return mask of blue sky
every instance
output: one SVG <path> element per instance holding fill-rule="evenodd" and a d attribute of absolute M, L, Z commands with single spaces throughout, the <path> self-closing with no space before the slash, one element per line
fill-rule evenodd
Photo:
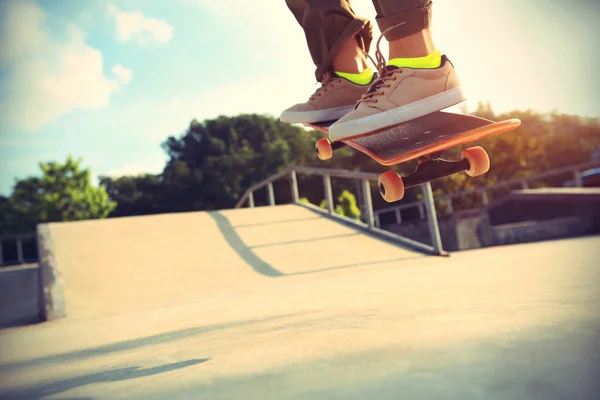
<path fill-rule="evenodd" d="M 0 10 L 0 194 L 8 195 L 16 179 L 38 173 L 38 161 L 64 160 L 68 154 L 82 158 L 95 176 L 161 172 L 167 157 L 159 145 L 169 136 L 182 133 L 191 120 L 250 112 L 278 115 L 286 106 L 306 99 L 316 88 L 312 65 L 302 31 L 282 0 L 132 0 L 128 1 L 74 0 L 2 0 Z M 600 33 L 595 20 L 600 10 L 597 0 L 528 0 L 435 0 L 433 30 L 435 45 L 453 61 L 469 97 L 468 106 L 487 99 L 497 111 L 529 108 L 543 112 L 554 111 L 600 117 L 598 65 Z M 375 14 L 370 0 L 353 0 L 355 12 L 373 19 Z M 385 42 L 381 50 L 387 55 Z"/>

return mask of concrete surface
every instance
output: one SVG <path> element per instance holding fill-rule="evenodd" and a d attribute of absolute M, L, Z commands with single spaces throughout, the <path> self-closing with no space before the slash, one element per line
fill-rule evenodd
<path fill-rule="evenodd" d="M 40 284 L 39 269 L 37 264 L 26 264 L 21 266 L 3 267 L 0 268 L 0 328 L 40 322 L 42 314 L 40 296 Z"/>
<path fill-rule="evenodd" d="M 447 258 L 422 255 L 372 238 L 297 206 L 209 212 L 62 224 L 49 227 L 55 241 L 55 255 L 64 287 L 67 318 L 38 325 L 0 331 L 0 398 L 265 399 L 587 399 L 598 398 L 600 369 L 600 237 L 594 237 L 464 251 Z"/>

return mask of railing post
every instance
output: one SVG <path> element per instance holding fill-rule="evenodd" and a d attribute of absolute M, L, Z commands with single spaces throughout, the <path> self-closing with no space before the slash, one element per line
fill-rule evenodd
<path fill-rule="evenodd" d="M 268 188 L 269 205 L 274 207 L 275 203 L 274 192 L 273 186 L 273 182 L 269 182 L 268 187 Z"/>
<path fill-rule="evenodd" d="M 291 182 L 292 200 L 295 204 L 299 202 L 299 194 L 297 180 L 297 175 L 295 170 L 292 170 L 290 174 Z"/>
<path fill-rule="evenodd" d="M 371 230 L 374 226 L 374 218 L 372 202 L 371 193 L 369 182 L 367 179 L 362 179 L 362 188 L 365 208 L 367 215 L 367 224 Z"/>
<path fill-rule="evenodd" d="M 254 208 L 255 207 L 254 202 L 254 196 L 252 191 L 250 191 L 249 194 L 248 199 L 248 203 L 250 208 Z"/>
<path fill-rule="evenodd" d="M 485 190 L 483 191 L 482 192 L 482 199 L 483 205 L 485 205 L 489 204 L 489 200 L 488 195 L 486 190 Z"/>
<path fill-rule="evenodd" d="M 529 185 L 527 181 L 526 180 L 522 180 L 521 182 L 521 186 L 523 190 L 529 189 Z"/>
<path fill-rule="evenodd" d="M 376 227 L 380 227 L 381 226 L 380 223 L 380 219 L 379 214 L 374 214 L 374 224 Z"/>
<path fill-rule="evenodd" d="M 446 207 L 447 205 L 447 210 L 448 214 L 452 214 L 454 210 L 453 211 L 453 207 L 452 198 L 448 197 L 450 198 L 447 198 L 447 202 Z"/>
<path fill-rule="evenodd" d="M 16 239 L 17 247 L 17 254 L 18 264 L 22 264 L 24 263 L 23 254 L 22 244 L 22 240 L 20 237 Z"/>
<path fill-rule="evenodd" d="M 573 171 L 576 187 L 583 187 L 583 183 L 580 171 L 578 169 L 574 169 Z"/>
<path fill-rule="evenodd" d="M 423 203 L 420 203 L 418 207 L 420 218 L 421 220 L 426 218 L 425 213 L 425 212 L 424 208 Z"/>
<path fill-rule="evenodd" d="M 401 215 L 401 211 L 400 209 L 396 209 L 395 212 L 396 220 L 399 225 L 402 221 Z"/>
<path fill-rule="evenodd" d="M 439 255 L 444 253 L 440 234 L 432 191 L 430 182 L 426 184 L 422 185 L 422 190 L 424 195 L 424 199 L 425 207 L 427 211 L 427 216 L 430 233 L 432 244 L 435 250 Z"/>
<path fill-rule="evenodd" d="M 364 202 L 364 196 L 363 191 L 362 184 L 361 180 L 357 179 L 355 180 L 356 184 L 357 193 L 356 197 L 357 201 L 357 205 L 361 213 L 361 215 L 365 215 L 366 214 L 366 210 Z"/>
<path fill-rule="evenodd" d="M 326 204 L 329 214 L 333 214 L 334 210 L 333 204 L 333 200 L 331 182 L 330 175 L 328 174 L 324 174 L 323 176 L 323 180 L 325 196 Z"/>

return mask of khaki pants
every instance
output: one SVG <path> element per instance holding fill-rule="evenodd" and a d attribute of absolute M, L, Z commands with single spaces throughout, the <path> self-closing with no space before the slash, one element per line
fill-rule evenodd
<path fill-rule="evenodd" d="M 367 19 L 357 16 L 352 9 L 349 0 L 286 0 L 286 4 L 304 30 L 310 54 L 316 66 L 315 77 L 320 82 L 324 72 L 329 69 L 334 57 L 342 43 L 351 37 L 356 36 L 359 46 L 368 53 L 373 38 L 371 22 Z M 404 24 L 386 33 L 385 38 L 390 41 L 418 32 L 430 26 L 432 0 L 372 0 L 377 13 L 376 21 L 381 31 L 403 22 Z"/>

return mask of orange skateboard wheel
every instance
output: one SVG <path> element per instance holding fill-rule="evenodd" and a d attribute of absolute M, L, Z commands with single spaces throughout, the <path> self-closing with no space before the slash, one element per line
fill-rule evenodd
<path fill-rule="evenodd" d="M 378 185 L 380 193 L 384 200 L 388 202 L 394 202 L 399 200 L 403 198 L 404 194 L 404 184 L 401 177 L 394 171 L 389 171 L 380 175 L 378 181 Z"/>
<path fill-rule="evenodd" d="M 490 160 L 488 155 L 486 151 L 480 146 L 476 146 L 463 150 L 461 157 L 468 160 L 470 165 L 470 169 L 465 172 L 472 177 L 478 176 L 484 174 L 488 172 L 490 167 Z"/>
<path fill-rule="evenodd" d="M 321 138 L 316 141 L 315 146 L 316 151 L 318 156 L 320 160 L 326 160 L 331 159 L 333 155 L 333 151 L 331 143 L 328 138 Z"/>

